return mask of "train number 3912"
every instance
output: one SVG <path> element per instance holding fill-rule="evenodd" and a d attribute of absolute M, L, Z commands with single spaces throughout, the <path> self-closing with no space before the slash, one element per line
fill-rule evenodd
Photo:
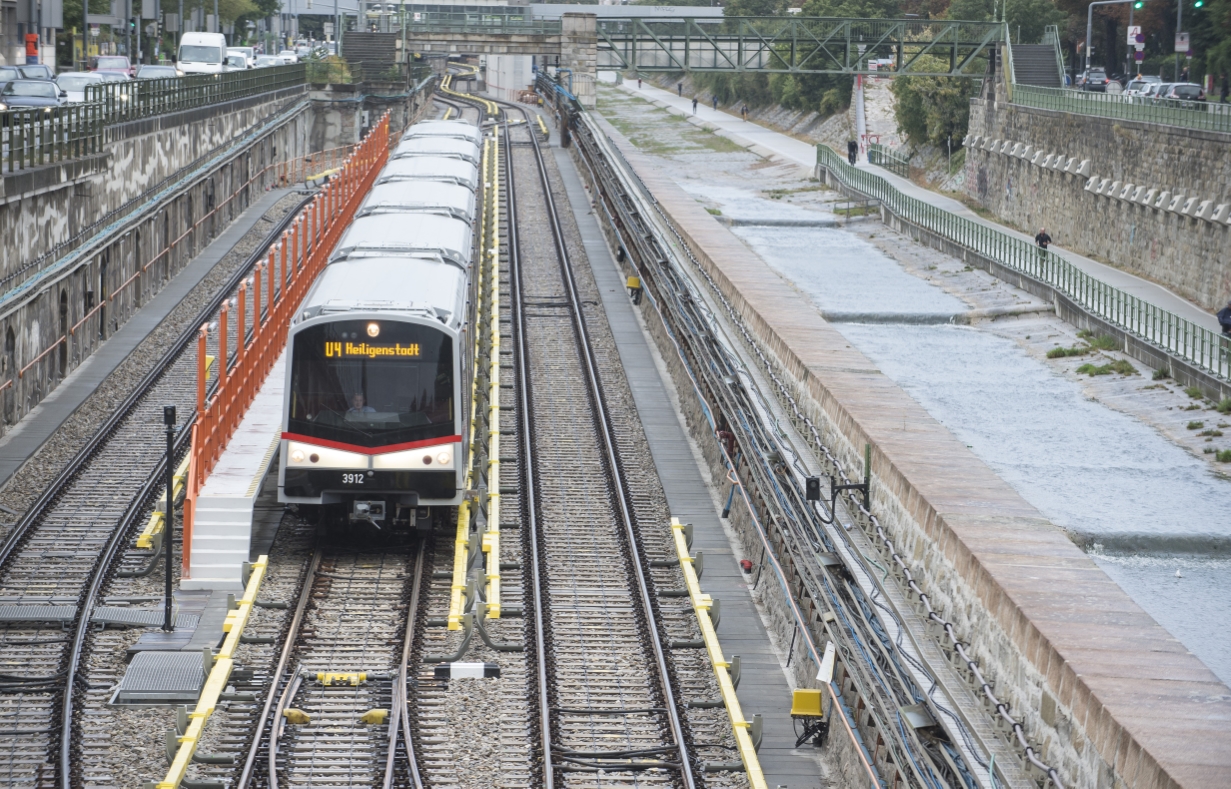
<path fill-rule="evenodd" d="M 365 476 L 361 473 L 342 473 L 342 484 L 347 484 L 362 485 L 365 481 Z"/>

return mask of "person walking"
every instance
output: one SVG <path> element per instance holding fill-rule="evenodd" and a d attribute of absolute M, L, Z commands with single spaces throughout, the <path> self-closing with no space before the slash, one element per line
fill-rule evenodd
<path fill-rule="evenodd" d="M 849 164 L 855 166 L 858 158 L 858 144 L 853 138 L 847 142 L 847 156 Z"/>
<path fill-rule="evenodd" d="M 747 122 L 748 116 L 748 109 L 746 104 L 741 105 L 741 116 L 743 121 Z"/>
<path fill-rule="evenodd" d="M 682 97 L 682 89 L 683 85 L 682 82 L 678 82 L 680 83 L 677 83 L 677 95 L 681 97 Z"/>
<path fill-rule="evenodd" d="M 1231 300 L 1222 310 L 1217 313 L 1218 319 L 1224 335 L 1231 337 Z"/>
<path fill-rule="evenodd" d="M 716 113 L 718 106 L 718 98 L 716 95 L 712 95 L 712 108 Z M 1226 86 L 1225 75 L 1224 77 L 1224 94 L 1225 92 L 1225 84 Z"/>
<path fill-rule="evenodd" d="M 1189 69 L 1187 65 L 1182 68 L 1180 75 L 1180 83 L 1187 83 L 1189 80 Z"/>
<path fill-rule="evenodd" d="M 698 102 L 697 98 L 693 96 L 692 103 L 692 114 L 695 115 L 697 110 Z"/>
<path fill-rule="evenodd" d="M 642 79 L 638 77 L 637 82 L 639 91 L 642 87 Z"/>
<path fill-rule="evenodd" d="M 1035 242 L 1039 250 L 1039 258 L 1045 258 L 1050 243 L 1052 243 L 1052 239 L 1045 228 L 1041 228 L 1039 232 L 1035 237 Z"/>

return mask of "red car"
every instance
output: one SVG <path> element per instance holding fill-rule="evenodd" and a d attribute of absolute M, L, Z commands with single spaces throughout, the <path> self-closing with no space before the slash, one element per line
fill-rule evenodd
<path fill-rule="evenodd" d="M 106 73 L 121 74 L 128 78 L 132 78 L 135 74 L 135 70 L 126 56 L 103 55 L 97 57 L 94 65 L 91 70 L 98 72 Z"/>

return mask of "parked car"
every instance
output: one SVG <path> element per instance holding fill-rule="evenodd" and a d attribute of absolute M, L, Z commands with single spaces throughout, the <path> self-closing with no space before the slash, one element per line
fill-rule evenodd
<path fill-rule="evenodd" d="M 1152 101 L 1156 101 L 1160 100 L 1162 96 L 1174 83 L 1168 83 L 1161 82 L 1157 83 L 1153 83 L 1145 88 L 1141 95 L 1143 99 L 1147 99 Z"/>
<path fill-rule="evenodd" d="M 4 86 L 10 82 L 21 78 L 21 74 L 16 67 L 0 66 L 0 90 L 3 90 Z"/>
<path fill-rule="evenodd" d="M 35 80 L 19 79 L 9 82 L 0 93 L 0 111 L 29 108 L 49 108 L 64 105 L 68 95 L 54 82 L 49 80 Z"/>
<path fill-rule="evenodd" d="M 134 74 L 134 69 L 126 56 L 119 56 L 106 55 L 97 57 L 94 67 L 90 70 L 98 72 L 106 72 L 122 74 L 126 77 L 130 77 Z"/>
<path fill-rule="evenodd" d="M 21 75 L 22 79 L 54 80 L 55 74 L 49 66 L 42 64 L 30 64 L 28 65 L 19 65 L 17 68 Z"/>
<path fill-rule="evenodd" d="M 92 84 L 103 84 L 106 80 L 107 75 L 96 72 L 66 72 L 58 75 L 55 80 L 60 89 L 66 93 L 67 103 L 81 103 L 86 101 L 86 87 Z"/>
<path fill-rule="evenodd" d="M 163 65 L 143 65 L 137 68 L 136 79 L 148 79 L 171 78 L 183 75 L 175 66 Z"/>
<path fill-rule="evenodd" d="M 1192 83 L 1178 83 L 1170 85 L 1166 91 L 1162 93 L 1162 98 L 1168 100 L 1188 102 L 1203 102 L 1207 99 L 1205 93 L 1200 85 Z"/>
<path fill-rule="evenodd" d="M 1161 82 L 1161 78 L 1154 76 L 1149 76 L 1141 77 L 1139 76 L 1129 81 L 1126 86 L 1124 92 L 1126 95 L 1135 96 L 1142 95 L 1146 88 L 1152 84 L 1156 84 Z"/>
<path fill-rule="evenodd" d="M 224 34 L 196 32 L 192 33 L 184 33 L 181 38 L 178 57 L 178 67 L 183 74 L 196 73 L 222 73 L 225 69 L 225 59 L 226 43 Z"/>
<path fill-rule="evenodd" d="M 224 70 L 228 72 L 241 71 L 245 71 L 251 68 L 246 57 L 242 54 L 227 54 L 224 64 Z"/>
<path fill-rule="evenodd" d="M 1106 92 L 1108 80 L 1105 70 L 1101 68 L 1091 68 L 1082 73 L 1078 78 L 1078 86 L 1083 91 Z"/>

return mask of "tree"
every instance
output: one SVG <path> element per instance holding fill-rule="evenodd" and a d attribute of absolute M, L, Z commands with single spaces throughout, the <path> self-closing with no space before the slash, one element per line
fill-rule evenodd
<path fill-rule="evenodd" d="M 899 126 L 914 146 L 921 146 L 927 144 L 942 146 L 949 144 L 956 148 L 966 136 L 969 117 L 970 100 L 978 90 L 978 81 L 965 78 L 912 76 L 895 78 L 891 88 L 895 96 L 895 115 Z M 947 64 L 939 58 L 924 56 L 919 61 L 920 70 L 944 71 Z"/>

